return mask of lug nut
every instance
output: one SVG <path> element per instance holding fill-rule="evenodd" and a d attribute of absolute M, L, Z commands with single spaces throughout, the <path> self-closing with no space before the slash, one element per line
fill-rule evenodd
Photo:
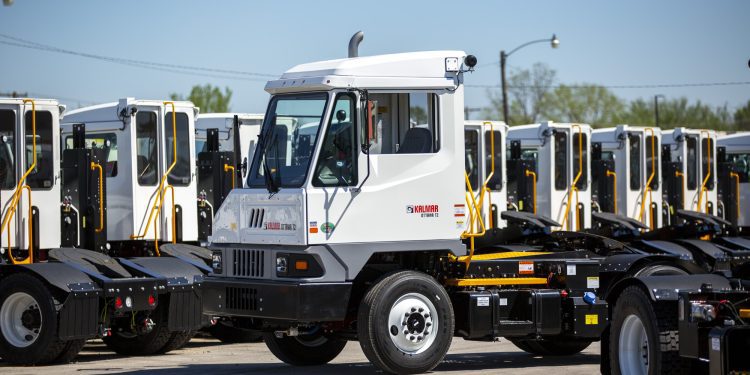
<path fill-rule="evenodd" d="M 425 310 L 422 308 L 420 308 L 417 310 L 421 313 Z"/>
<path fill-rule="evenodd" d="M 426 327 L 430 327 L 432 324 L 429 322 L 427 322 L 425 323 Z"/>
<path fill-rule="evenodd" d="M 430 314 L 429 313 L 425 313 L 424 316 L 424 318 L 429 318 L 430 316 Z"/>
<path fill-rule="evenodd" d="M 411 310 L 411 312 L 416 312 L 416 308 L 412 307 Z"/>

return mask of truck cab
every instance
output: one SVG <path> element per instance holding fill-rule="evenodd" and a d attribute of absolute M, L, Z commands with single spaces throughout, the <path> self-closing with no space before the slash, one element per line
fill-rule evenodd
<path fill-rule="evenodd" d="M 236 183 L 236 187 L 244 187 L 248 168 L 254 153 L 263 120 L 263 114 L 241 113 L 209 113 L 207 114 L 198 114 L 195 124 L 196 135 L 195 136 L 195 146 L 196 160 L 199 153 L 207 151 L 208 129 L 215 129 L 218 131 L 219 151 L 235 151 L 235 118 L 236 118 L 239 135 L 238 139 L 239 143 L 239 159 L 235 162 L 244 169 L 239 176 L 241 177 Z"/>
<path fill-rule="evenodd" d="M 592 146 L 596 155 L 591 168 L 602 170 L 592 171 L 593 182 L 595 191 L 595 202 L 600 211 L 613 213 L 637 220 L 652 230 L 661 227 L 663 218 L 668 211 L 662 207 L 661 176 L 661 165 L 659 159 L 661 147 L 661 130 L 652 128 L 618 125 L 618 127 L 594 130 L 592 134 Z"/>
<path fill-rule="evenodd" d="M 480 190 L 486 185 L 489 190 L 484 194 L 486 200 L 482 200 L 482 209 L 483 221 L 488 228 L 502 228 L 507 224 L 501 217 L 500 213 L 507 209 L 507 183 L 505 170 L 506 150 L 505 140 L 508 127 L 505 123 L 493 121 L 468 121 L 464 123 L 465 150 L 466 154 L 465 166 L 467 176 L 470 183 L 467 187 L 467 194 L 473 193 L 474 199 L 478 200 L 482 195 Z M 457 211 L 465 211 L 464 207 L 456 207 Z M 494 158 L 491 156 L 494 151 Z"/>
<path fill-rule="evenodd" d="M 107 231 L 109 243 L 114 253 L 123 256 L 155 255 L 154 241 L 197 243 L 197 182 L 195 176 L 195 120 L 199 109 L 189 102 L 174 102 L 174 107 L 157 100 L 143 100 L 132 98 L 123 98 L 118 101 L 79 109 L 67 113 L 62 128 L 62 141 L 66 148 L 72 147 L 73 124 L 85 124 L 87 141 L 92 145 L 99 143 L 107 150 L 108 158 L 106 166 L 107 190 Z M 165 181 L 160 181 L 168 169 L 169 173 Z"/>
<path fill-rule="evenodd" d="M 717 142 L 720 167 L 719 168 L 719 189 L 721 204 L 721 215 L 735 225 L 741 233 L 747 233 L 750 227 L 750 133 L 738 133 L 719 137 Z"/>
<path fill-rule="evenodd" d="M 512 171 L 508 171 L 509 186 L 516 194 L 509 192 L 508 204 L 520 211 L 526 211 L 546 216 L 562 225 L 559 229 L 579 231 L 590 226 L 591 200 L 591 182 L 589 148 L 591 137 L 591 126 L 584 124 L 569 124 L 549 122 L 509 127 L 507 139 L 512 160 L 525 160 L 528 166 Z M 525 187 L 529 182 L 536 187 L 535 191 Z"/>

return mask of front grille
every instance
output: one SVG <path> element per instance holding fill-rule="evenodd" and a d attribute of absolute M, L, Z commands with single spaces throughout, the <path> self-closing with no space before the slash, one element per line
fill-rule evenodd
<path fill-rule="evenodd" d="M 256 288 L 234 287 L 226 287 L 226 305 L 228 309 L 234 310 L 253 311 L 257 310 L 258 298 Z"/>
<path fill-rule="evenodd" d="M 236 249 L 231 251 L 233 252 L 232 276 L 251 277 L 258 277 L 260 278 L 264 276 L 264 266 L 265 252 L 262 250 L 254 250 Z"/>

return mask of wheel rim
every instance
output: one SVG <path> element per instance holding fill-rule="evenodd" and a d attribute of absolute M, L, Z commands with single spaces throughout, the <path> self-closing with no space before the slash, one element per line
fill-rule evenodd
<path fill-rule="evenodd" d="M 647 375 L 650 361 L 649 343 L 645 328 L 640 318 L 635 315 L 630 315 L 624 320 L 619 339 L 619 361 L 621 373 L 626 374 L 636 374 Z"/>
<path fill-rule="evenodd" d="M 16 347 L 23 348 L 32 345 L 38 338 L 42 328 L 42 318 L 38 303 L 33 297 L 26 293 L 22 292 L 18 292 L 11 295 L 5 300 L 0 308 L 0 330 L 8 343 Z"/>
<path fill-rule="evenodd" d="M 396 347 L 401 351 L 408 354 L 419 354 L 430 348 L 436 339 L 436 333 L 439 328 L 439 323 L 436 309 L 432 302 L 424 295 L 417 293 L 409 293 L 399 298 L 392 306 L 389 313 L 388 326 L 389 336 Z"/>

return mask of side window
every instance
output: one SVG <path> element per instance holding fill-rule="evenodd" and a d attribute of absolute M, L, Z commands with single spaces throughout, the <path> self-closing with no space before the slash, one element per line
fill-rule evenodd
<path fill-rule="evenodd" d="M 502 187 L 502 178 L 503 174 L 502 163 L 502 146 L 504 141 L 502 138 L 502 133 L 499 131 L 493 131 L 494 140 L 495 168 L 493 176 L 488 183 L 488 187 L 493 191 L 499 191 Z M 487 176 L 491 171 L 491 145 L 490 131 L 485 131 L 485 138 L 486 166 Z"/>
<path fill-rule="evenodd" d="M 440 147 L 439 128 L 437 112 L 438 100 L 437 95 L 430 93 L 419 93 L 397 94 L 370 94 L 365 112 L 366 121 L 363 122 L 362 131 L 362 142 L 364 143 L 366 135 L 370 140 L 370 152 L 374 154 L 395 154 L 433 153 L 438 151 Z"/>
<path fill-rule="evenodd" d="M 465 130 L 465 169 L 471 185 L 471 189 L 476 192 L 479 187 L 480 172 L 479 157 L 479 133 L 475 130 Z"/>
<path fill-rule="evenodd" d="M 560 191 L 568 189 L 567 181 L 568 167 L 568 150 L 567 133 L 563 132 L 558 132 L 554 134 L 554 171 L 555 189 Z"/>
<path fill-rule="evenodd" d="M 157 182 L 158 165 L 156 137 L 156 129 L 157 117 L 155 112 L 139 111 L 136 115 L 136 151 L 137 157 L 136 170 L 138 183 L 142 186 L 154 186 Z"/>
<path fill-rule="evenodd" d="M 312 183 L 316 187 L 337 186 L 346 186 L 357 185 L 357 146 L 355 130 L 356 118 L 356 100 L 353 95 L 346 93 L 337 96 L 332 113 L 321 148 Z"/>
<path fill-rule="evenodd" d="M 641 168 L 642 162 L 641 139 L 639 135 L 635 134 L 628 134 L 629 150 L 629 170 L 630 190 L 641 190 L 641 185 L 642 177 Z"/>
<path fill-rule="evenodd" d="M 707 182 L 705 187 L 709 190 L 713 190 L 714 186 L 715 173 L 714 166 L 716 162 L 713 148 L 714 146 L 712 139 L 705 138 L 701 140 L 701 149 L 702 171 L 702 175 L 701 182 L 707 178 L 710 169 L 710 174 L 711 178 Z M 710 165 L 709 162 L 709 155 L 710 157 Z"/>
<path fill-rule="evenodd" d="M 575 187 L 580 191 L 585 190 L 587 187 L 588 153 L 587 138 L 587 134 L 581 134 L 573 133 L 572 137 L 573 143 L 573 178 L 578 175 L 581 164 L 582 164 L 582 172 Z M 582 163 L 581 162 L 582 157 Z"/>
<path fill-rule="evenodd" d="M 104 150 L 105 157 L 107 161 L 105 166 L 106 177 L 115 177 L 118 172 L 118 157 L 117 138 L 114 133 L 87 133 L 85 136 L 85 146 L 89 149 L 100 149 Z M 73 140 L 71 136 L 65 138 L 65 145 L 66 149 L 73 149 Z"/>
<path fill-rule="evenodd" d="M 687 157 L 686 164 L 687 174 L 686 178 L 687 180 L 687 189 L 691 190 L 695 190 L 698 186 L 697 177 L 697 142 L 696 137 L 692 136 L 688 136 L 685 140 L 686 144 Z"/>
<path fill-rule="evenodd" d="M 190 145 L 188 115 L 182 112 L 177 112 L 175 117 L 176 121 L 177 153 L 177 162 L 168 177 L 168 183 L 177 186 L 188 186 L 191 180 L 190 152 Z M 172 126 L 173 121 L 172 119 L 173 113 L 169 112 L 165 114 L 164 124 L 165 146 L 166 154 L 167 168 L 173 163 L 174 159 L 173 131 Z"/>
<path fill-rule="evenodd" d="M 33 189 L 49 188 L 53 186 L 54 176 L 53 152 L 52 143 L 52 114 L 47 111 L 36 111 L 36 154 L 37 162 L 36 167 L 28 176 L 26 180 L 27 184 Z M 25 129 L 26 137 L 25 141 L 26 163 L 26 168 L 30 167 L 34 160 L 32 134 L 32 115 L 31 111 L 27 111 L 25 115 Z"/>
<path fill-rule="evenodd" d="M 659 188 L 659 179 L 658 172 L 660 167 L 659 160 L 659 145 L 658 138 L 654 136 L 646 136 L 646 142 L 644 146 L 646 147 L 646 176 L 650 177 L 653 172 L 654 176 L 649 187 L 653 190 Z M 653 169 L 652 164 L 655 166 L 656 170 Z M 653 147 L 651 146 L 653 141 Z"/>
<path fill-rule="evenodd" d="M 0 110 L 0 189 L 5 190 L 10 190 L 14 189 L 16 182 L 15 153 L 15 135 L 16 115 L 14 111 L 10 110 Z"/>

